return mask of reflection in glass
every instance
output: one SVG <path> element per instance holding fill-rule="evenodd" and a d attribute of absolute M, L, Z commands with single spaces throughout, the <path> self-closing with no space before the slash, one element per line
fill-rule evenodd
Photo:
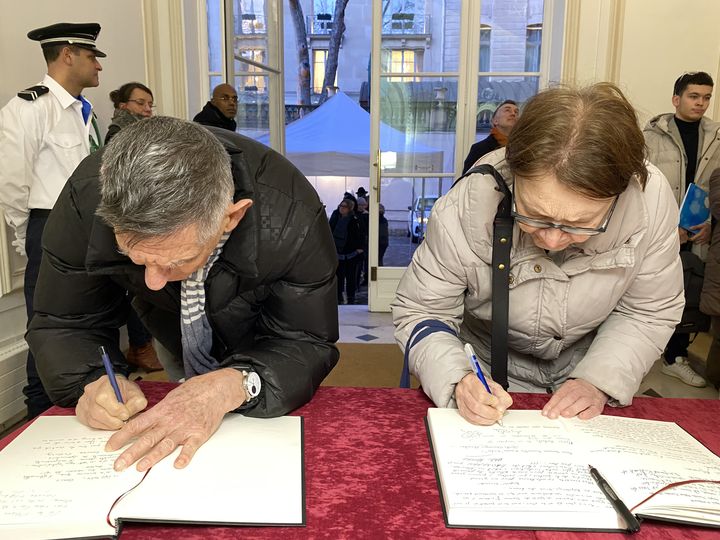
<path fill-rule="evenodd" d="M 540 70 L 540 58 L 544 4 L 543 0 L 483 0 L 481 10 L 480 63 L 479 72 L 536 72 Z"/>

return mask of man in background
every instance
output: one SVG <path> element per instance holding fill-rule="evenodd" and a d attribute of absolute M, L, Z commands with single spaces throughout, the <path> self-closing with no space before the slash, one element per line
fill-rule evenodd
<path fill-rule="evenodd" d="M 650 120 L 643 131 L 648 149 L 648 159 L 662 171 L 669 183 L 679 206 L 690 184 L 695 183 L 707 192 L 710 173 L 720 166 L 720 124 L 704 116 L 712 96 L 714 83 L 710 75 L 704 72 L 692 72 L 681 75 L 675 82 L 672 99 L 675 112 L 658 115 Z M 706 380 L 695 372 L 687 361 L 689 341 L 689 334 L 675 332 L 668 343 L 664 356 L 662 372 L 694 387 L 705 387 Z M 691 228 L 690 232 L 678 227 L 681 251 L 690 251 L 693 247 L 708 244 L 710 237 L 710 220 L 705 223 Z"/>
<path fill-rule="evenodd" d="M 215 87 L 212 94 L 212 98 L 192 120 L 196 122 L 208 126 L 213 126 L 229 130 L 234 132 L 237 126 L 235 118 L 238 107 L 238 96 L 234 87 L 229 84 L 224 83 Z"/>
<path fill-rule="evenodd" d="M 100 146 L 100 138 L 91 104 L 81 94 L 85 88 L 98 86 L 101 66 L 96 58 L 107 56 L 95 47 L 95 41 L 102 27 L 96 23 L 59 23 L 30 31 L 27 35 L 29 39 L 40 42 L 47 67 L 47 74 L 39 84 L 18 93 L 0 112 L 0 206 L 4 212 L 6 221 L 14 230 L 16 239 L 13 243 L 19 253 L 28 256 L 24 279 L 24 293 L 29 324 L 33 314 L 33 296 L 41 259 L 41 240 L 46 221 L 65 183 L 80 161 Z M 27 385 L 24 390 L 29 419 L 37 416 L 52 405 L 38 376 L 33 356 L 29 352 L 27 362 Z"/>
<path fill-rule="evenodd" d="M 519 109 L 516 102 L 512 100 L 505 100 L 495 110 L 491 118 L 492 129 L 488 137 L 472 145 L 470 150 L 465 160 L 462 173 L 465 174 L 474 164 L 479 159 L 486 154 L 506 145 L 509 134 L 516 122 L 519 116 Z"/>

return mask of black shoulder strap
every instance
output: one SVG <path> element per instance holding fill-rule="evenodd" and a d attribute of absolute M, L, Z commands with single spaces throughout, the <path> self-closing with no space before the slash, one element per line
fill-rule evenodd
<path fill-rule="evenodd" d="M 30 101 L 34 101 L 39 97 L 49 92 L 49 88 L 43 85 L 36 85 L 17 93 L 17 96 L 25 100 Z"/>
<path fill-rule="evenodd" d="M 508 386 L 507 373 L 508 347 L 507 341 L 508 331 L 510 255 L 513 231 L 513 218 L 511 214 L 512 204 L 512 195 L 500 173 L 490 164 L 482 164 L 472 168 L 458 180 L 475 173 L 492 175 L 497 185 L 496 190 L 502 192 L 504 196 L 500 203 L 494 220 L 493 237 L 492 268 L 492 309 L 491 332 L 491 375 L 493 380 L 507 390 Z"/>

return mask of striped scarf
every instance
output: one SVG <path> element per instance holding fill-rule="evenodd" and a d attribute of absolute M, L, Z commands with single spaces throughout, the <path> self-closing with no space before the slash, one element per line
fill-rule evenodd
<path fill-rule="evenodd" d="M 213 265 L 219 257 L 230 233 L 224 233 L 205 265 L 187 278 L 181 282 L 181 328 L 184 371 L 187 378 L 209 372 L 217 369 L 219 362 L 211 355 L 212 345 L 212 331 L 205 310 L 205 281 Z"/>

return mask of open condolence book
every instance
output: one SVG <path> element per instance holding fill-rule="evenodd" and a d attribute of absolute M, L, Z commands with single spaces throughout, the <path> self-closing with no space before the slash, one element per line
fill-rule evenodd
<path fill-rule="evenodd" d="M 629 528 L 592 478 L 588 465 L 596 468 L 631 512 L 639 518 L 655 519 L 716 527 L 720 526 L 720 464 L 720 459 L 675 423 L 608 416 L 600 416 L 588 421 L 573 419 L 550 420 L 540 415 L 540 411 L 510 410 L 503 419 L 503 426 L 474 426 L 463 419 L 456 409 L 428 409 L 427 423 L 447 526 L 460 527 L 616 531 Z M 657 492 L 672 484 L 690 480 L 717 481 L 689 483 Z"/>
<path fill-rule="evenodd" d="M 132 467 L 118 474 L 111 466 L 121 451 L 105 452 L 103 448 L 111 433 L 88 428 L 72 416 L 41 416 L 0 453 L 0 538 L 56 538 L 114 536 L 124 521 L 233 525 L 304 525 L 305 515 L 303 480 L 303 441 L 301 416 L 260 419 L 231 414 L 226 416 L 218 431 L 198 451 L 186 469 L 174 469 L 173 463 L 179 449 L 156 465 L 145 476 Z"/>

